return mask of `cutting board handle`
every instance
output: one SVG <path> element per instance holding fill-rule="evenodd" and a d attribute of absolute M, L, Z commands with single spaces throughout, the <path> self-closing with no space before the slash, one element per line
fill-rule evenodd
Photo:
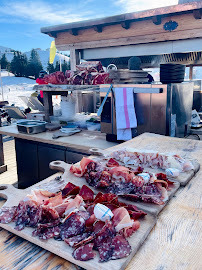
<path fill-rule="evenodd" d="M 52 169 L 56 170 L 61 171 L 63 172 L 62 179 L 66 180 L 69 177 L 67 177 L 69 170 L 71 166 L 71 164 L 66 163 L 63 161 L 55 160 L 57 161 L 53 161 L 49 163 L 49 167 Z"/>
<path fill-rule="evenodd" d="M 1 185 L 0 186 L 0 197 L 8 200 L 9 198 L 10 197 L 15 196 L 16 192 L 17 189 L 12 185 L 8 184 L 3 184 Z M 19 189 L 18 192 L 20 191 Z"/>
<path fill-rule="evenodd" d="M 89 151 L 90 154 L 97 156 L 104 156 L 105 155 L 104 150 L 97 148 L 90 148 Z"/>

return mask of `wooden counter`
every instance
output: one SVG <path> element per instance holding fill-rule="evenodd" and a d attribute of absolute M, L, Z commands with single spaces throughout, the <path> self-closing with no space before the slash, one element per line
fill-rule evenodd
<path fill-rule="evenodd" d="M 201 257 L 202 247 L 201 243 L 202 235 L 202 222 L 201 209 L 202 199 L 201 195 L 202 185 L 202 171 L 200 170 L 192 180 L 184 187 L 180 188 L 172 199 L 160 214 L 156 225 L 142 246 L 126 269 L 129 270 L 135 269 L 136 270 L 198 270 L 202 269 L 202 261 Z M 33 269 L 42 270 L 46 269 L 71 270 L 80 268 L 42 249 L 0 228 L 0 268 L 5 270 L 14 269 L 29 270 Z M 180 154 L 188 158 L 197 159 L 202 165 L 202 142 L 193 140 L 166 137 L 159 135 L 146 133 L 137 137 L 132 140 L 121 145 L 122 146 L 134 147 L 141 150 L 146 147 L 149 150 L 156 150 L 167 153 L 172 152 Z M 113 148 L 115 149 L 120 148 L 120 145 Z"/>
<path fill-rule="evenodd" d="M 16 126 L 12 125 L 7 127 L 0 127 L 0 134 L 11 136 L 15 138 L 16 159 L 17 163 L 18 185 L 19 188 L 26 188 L 46 178 L 55 172 L 49 168 L 49 163 L 54 160 L 61 160 L 71 164 L 80 161 L 83 156 L 90 155 L 89 148 L 98 148 L 105 149 L 116 145 L 116 143 L 108 142 L 106 140 L 105 135 L 100 132 L 96 131 L 90 131 L 86 130 L 71 136 L 65 137 L 61 137 L 57 139 L 52 139 L 52 135 L 55 133 L 49 131 L 37 134 L 27 134 L 19 133 Z"/>
<path fill-rule="evenodd" d="M 16 125 L 10 125 L 12 126 L 0 127 L 0 134 L 6 135 L 31 141 L 45 143 L 54 145 L 63 146 L 69 149 L 71 148 L 72 149 L 80 151 L 85 151 L 87 154 L 89 149 L 94 147 L 104 149 L 117 145 L 117 143 L 110 142 L 106 141 L 105 134 L 102 133 L 98 131 L 92 131 L 84 130 L 74 135 L 66 137 L 61 137 L 57 139 L 52 139 L 52 134 L 53 136 L 54 131 L 49 131 L 41 133 L 35 134 L 27 134 L 19 133 L 17 129 Z"/>

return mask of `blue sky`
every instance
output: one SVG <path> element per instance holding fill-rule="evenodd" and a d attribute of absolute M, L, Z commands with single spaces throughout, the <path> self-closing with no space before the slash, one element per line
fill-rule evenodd
<path fill-rule="evenodd" d="M 34 1 L 26 0 L 0 0 L 0 27 L 1 31 L 0 38 L 0 45 L 25 52 L 30 50 L 33 48 L 38 48 L 45 49 L 49 47 L 52 40 L 49 36 L 40 33 L 40 29 L 41 27 L 54 25 L 96 18 L 103 17 L 125 13 L 165 6 L 177 4 L 178 0 L 71 0 L 38 0 Z"/>

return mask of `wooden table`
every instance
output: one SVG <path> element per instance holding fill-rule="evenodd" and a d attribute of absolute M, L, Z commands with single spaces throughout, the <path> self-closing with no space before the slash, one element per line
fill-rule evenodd
<path fill-rule="evenodd" d="M 50 116 L 54 115 L 53 114 L 53 109 L 52 96 L 55 95 L 67 96 L 68 92 L 75 91 L 96 91 L 100 90 L 100 89 L 99 85 L 35 85 L 33 88 L 33 90 L 38 90 L 36 91 L 42 90 L 43 92 L 44 108 L 45 116 L 45 120 L 48 122 L 50 122 Z M 77 99 L 79 98 L 83 98 L 80 96 L 78 96 Z M 95 104 L 96 106 L 96 102 L 94 102 Z M 95 110 L 96 112 L 96 107 Z"/>
<path fill-rule="evenodd" d="M 166 270 L 170 269 L 183 270 L 198 270 L 202 269 L 202 261 L 201 257 L 202 247 L 201 243 L 202 235 L 201 229 L 202 227 L 202 210 L 201 212 L 202 198 L 201 194 L 202 188 L 202 171 L 200 170 L 192 180 L 184 187 L 179 189 L 176 194 L 160 214 L 156 225 L 142 246 L 126 269 L 129 270 Z M 4 230 L 0 230 L 0 269 L 4 270 L 17 269 L 30 270 L 28 269 L 46 270 L 51 270 L 56 269 L 63 270 L 78 269 L 78 267 L 73 265 L 66 261 Z M 180 154 L 188 158 L 197 159 L 202 165 L 202 142 L 193 140 L 166 137 L 149 133 L 145 133 L 137 137 L 130 141 L 123 144 L 126 147 L 134 147 L 140 150 L 147 147 L 150 150 L 156 150 L 165 153 L 171 152 Z M 114 149 L 120 148 L 120 145 L 112 148 Z"/>

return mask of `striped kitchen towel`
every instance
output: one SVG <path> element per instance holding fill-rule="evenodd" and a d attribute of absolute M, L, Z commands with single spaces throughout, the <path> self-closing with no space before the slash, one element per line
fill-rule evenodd
<path fill-rule="evenodd" d="M 116 106 L 116 115 L 117 135 L 117 139 L 120 140 L 128 140 L 132 139 L 132 132 L 131 128 L 136 128 L 137 126 L 137 121 L 134 104 L 133 89 L 134 88 L 127 88 L 123 87 L 125 88 L 115 88 Z"/>

